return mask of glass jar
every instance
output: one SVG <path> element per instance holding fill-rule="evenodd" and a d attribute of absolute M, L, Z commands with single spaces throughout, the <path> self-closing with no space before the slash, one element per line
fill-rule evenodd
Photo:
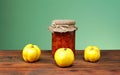
<path fill-rule="evenodd" d="M 52 33 L 52 55 L 54 56 L 55 51 L 59 48 L 68 48 L 72 49 L 72 50 L 75 55 L 75 32 L 77 29 L 75 26 L 75 21 L 73 20 L 55 20 L 51 23 L 53 24 L 49 27 L 49 29 Z"/>

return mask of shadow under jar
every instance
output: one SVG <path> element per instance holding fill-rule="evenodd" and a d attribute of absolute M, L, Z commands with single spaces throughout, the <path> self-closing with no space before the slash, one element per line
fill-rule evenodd
<path fill-rule="evenodd" d="M 55 20 L 51 23 L 53 24 L 49 27 L 49 29 L 52 33 L 52 55 L 54 56 L 55 51 L 60 48 L 68 48 L 72 49 L 72 50 L 75 55 L 75 32 L 77 29 L 77 27 L 75 27 L 75 21 L 73 20 Z"/>

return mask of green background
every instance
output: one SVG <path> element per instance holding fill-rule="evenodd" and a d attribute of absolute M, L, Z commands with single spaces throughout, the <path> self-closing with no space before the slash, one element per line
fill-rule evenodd
<path fill-rule="evenodd" d="M 78 29 L 76 32 L 76 48 L 77 50 L 81 50 L 85 48 L 86 46 L 91 45 L 95 45 L 99 47 L 101 48 L 99 49 L 105 50 L 120 49 L 120 0 L 0 0 L 0 50 L 21 50 L 25 45 L 29 43 L 36 44 L 43 50 L 50 50 L 51 48 L 51 33 L 48 29 L 48 26 L 52 25 L 51 24 L 52 20 L 59 19 L 72 19 L 76 21 L 76 27 L 77 25 Z"/>

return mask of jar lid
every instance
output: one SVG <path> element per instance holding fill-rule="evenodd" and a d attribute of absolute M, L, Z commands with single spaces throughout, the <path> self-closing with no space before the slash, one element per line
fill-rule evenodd
<path fill-rule="evenodd" d="M 75 21 L 73 20 L 54 20 L 53 19 L 52 24 L 53 25 L 49 26 L 49 30 L 52 32 L 62 32 L 60 33 L 64 32 L 68 32 L 77 30 L 77 27 L 75 27 Z"/>
<path fill-rule="evenodd" d="M 53 19 L 52 24 L 63 25 L 75 25 L 75 21 L 73 20 L 54 20 Z"/>

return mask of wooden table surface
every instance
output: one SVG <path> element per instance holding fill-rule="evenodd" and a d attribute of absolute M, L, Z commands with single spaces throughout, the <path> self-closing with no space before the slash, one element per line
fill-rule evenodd
<path fill-rule="evenodd" d="M 51 52 L 50 50 L 42 51 L 41 57 L 39 61 L 32 63 L 27 63 L 23 61 L 22 56 L 21 57 L 22 51 L 20 50 L 0 50 L 0 75 L 59 75 L 63 74 L 64 75 L 120 75 L 120 50 L 101 50 L 101 58 L 98 62 L 94 63 L 87 62 L 83 60 L 83 51 L 81 50 L 77 50 L 76 53 L 75 60 L 72 66 L 71 67 L 63 68 L 58 67 L 55 63 L 55 62 L 52 57 Z"/>

